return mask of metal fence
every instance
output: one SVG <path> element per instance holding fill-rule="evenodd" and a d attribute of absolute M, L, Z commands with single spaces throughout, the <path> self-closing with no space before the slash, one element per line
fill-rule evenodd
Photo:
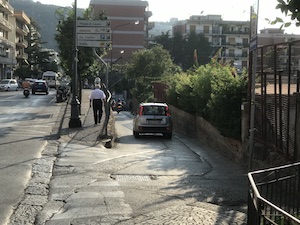
<path fill-rule="evenodd" d="M 293 164 L 252 172 L 248 174 L 250 185 L 248 201 L 248 225 L 267 225 L 271 224 L 286 225 L 293 225 L 300 224 L 300 182 L 299 176 L 300 172 L 300 163 Z"/>
<path fill-rule="evenodd" d="M 256 102 L 255 127 L 257 131 L 255 134 L 255 140 L 266 147 L 266 146 L 270 147 L 283 154 L 288 161 L 294 161 L 297 159 L 296 140 L 296 128 L 297 102 L 294 93 L 299 92 L 300 64 L 300 41 L 296 41 L 294 42 L 280 43 L 261 47 L 257 49 L 257 56 L 256 69 L 257 73 L 256 82 Z M 269 148 L 261 148 L 267 152 Z"/>

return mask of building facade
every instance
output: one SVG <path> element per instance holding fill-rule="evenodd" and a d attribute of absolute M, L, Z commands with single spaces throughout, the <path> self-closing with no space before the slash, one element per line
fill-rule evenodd
<path fill-rule="evenodd" d="M 9 77 L 13 76 L 13 72 L 12 68 L 14 67 L 16 63 L 15 56 L 15 45 L 16 47 L 15 38 L 15 26 L 14 19 L 13 14 L 14 16 L 14 10 L 10 5 L 7 0 L 0 0 L 0 79 L 7 78 L 11 78 Z"/>
<path fill-rule="evenodd" d="M 215 53 L 221 49 L 221 54 L 218 56 L 225 62 L 229 62 L 234 64 L 238 71 L 243 71 L 241 70 L 248 67 L 249 38 L 250 30 L 250 21 L 224 21 L 221 15 L 192 15 L 188 20 L 180 21 L 173 25 L 172 31 L 173 35 L 177 32 L 181 33 L 185 38 L 189 33 L 194 32 L 197 34 L 204 34 L 213 49 L 212 53 Z"/>
<path fill-rule="evenodd" d="M 29 54 L 25 53 L 25 50 L 28 46 L 28 42 L 25 37 L 29 34 L 30 30 L 29 31 L 30 24 L 30 20 L 24 11 L 15 10 L 14 15 L 14 16 L 16 20 L 16 54 L 17 64 L 20 66 L 24 65 L 28 65 L 28 55 Z"/>
<path fill-rule="evenodd" d="M 112 67 L 113 63 L 123 62 L 127 60 L 131 57 L 133 52 L 137 51 L 144 48 L 148 43 L 148 32 L 151 27 L 148 20 L 152 13 L 147 11 L 148 5 L 148 1 L 134 0 L 117 0 L 113 1 L 105 0 L 91 0 L 90 5 L 91 10 L 92 8 L 93 15 L 98 15 L 103 12 L 107 16 L 109 21 L 111 21 L 111 47 L 108 53 L 104 59 Z"/>
<path fill-rule="evenodd" d="M 27 62 L 27 55 L 24 51 L 28 44 L 25 38 L 29 31 L 28 27 L 30 23 L 30 20 L 26 14 L 22 11 L 18 11 L 13 9 L 8 0 L 0 0 L 0 79 L 9 78 L 14 78 L 13 72 L 16 67 L 22 65 Z"/>

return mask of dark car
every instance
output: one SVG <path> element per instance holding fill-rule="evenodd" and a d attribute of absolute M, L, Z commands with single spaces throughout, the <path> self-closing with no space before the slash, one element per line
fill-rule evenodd
<path fill-rule="evenodd" d="M 49 87 L 46 81 L 44 80 L 36 80 L 33 85 L 32 88 L 32 94 L 36 94 L 37 92 L 41 93 L 45 93 L 47 96 L 49 93 Z"/>
<path fill-rule="evenodd" d="M 169 109 L 168 105 L 165 103 L 154 103 L 150 102 L 152 103 L 141 103 L 138 110 L 137 114 L 133 121 L 133 135 L 137 138 L 138 138 L 140 134 L 144 133 L 159 133 L 163 134 L 163 136 L 169 139 L 173 138 L 172 137 L 172 131 L 173 127 Z"/>

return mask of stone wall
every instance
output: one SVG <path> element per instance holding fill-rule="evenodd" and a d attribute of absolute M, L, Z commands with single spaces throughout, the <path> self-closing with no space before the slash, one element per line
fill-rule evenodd
<path fill-rule="evenodd" d="M 196 117 L 181 110 L 173 106 L 170 106 L 171 114 L 174 127 L 174 131 L 180 133 L 189 137 L 195 138 L 201 143 L 211 148 L 216 150 L 240 164 L 243 164 L 243 160 L 244 156 L 243 154 L 242 145 L 240 141 L 223 137 L 218 130 L 214 128 L 211 124 L 201 117 Z"/>

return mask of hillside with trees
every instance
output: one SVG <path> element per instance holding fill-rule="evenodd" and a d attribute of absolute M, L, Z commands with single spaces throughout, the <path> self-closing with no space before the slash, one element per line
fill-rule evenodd
<path fill-rule="evenodd" d="M 31 0 L 10 0 L 9 2 L 12 7 L 16 10 L 23 10 L 25 13 L 29 18 L 37 23 L 39 28 L 40 28 L 41 38 L 43 43 L 43 47 L 57 50 L 57 44 L 55 40 L 56 27 L 59 21 L 59 20 L 56 15 L 56 13 L 57 9 L 61 8 L 60 6 L 52 5 L 46 5 L 39 2 L 34 2 Z M 83 9 L 78 9 L 79 14 L 83 12 Z M 71 5 L 70 7 L 66 7 L 66 9 L 72 9 Z"/>

